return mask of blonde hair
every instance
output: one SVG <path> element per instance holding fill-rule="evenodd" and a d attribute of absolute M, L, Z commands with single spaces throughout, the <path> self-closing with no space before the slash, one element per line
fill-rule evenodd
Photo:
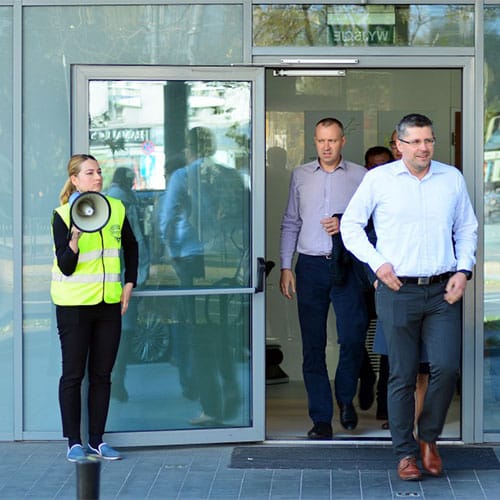
<path fill-rule="evenodd" d="M 97 162 L 96 158 L 91 155 L 87 154 L 75 154 L 69 159 L 67 167 L 68 174 L 68 178 L 65 183 L 59 195 L 59 199 L 61 204 L 63 205 L 68 202 L 69 198 L 72 193 L 76 191 L 75 187 L 71 181 L 71 177 L 74 175 L 78 175 L 81 169 L 81 164 L 85 161 L 89 160 L 93 160 Z"/>

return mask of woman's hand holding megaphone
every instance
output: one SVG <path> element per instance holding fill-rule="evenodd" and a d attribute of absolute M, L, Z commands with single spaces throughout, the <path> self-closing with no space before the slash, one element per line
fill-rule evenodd
<path fill-rule="evenodd" d="M 69 242 L 69 246 L 74 253 L 76 254 L 79 250 L 78 245 L 78 241 L 82 232 L 77 228 L 74 226 L 72 226 L 71 231 L 71 237 Z"/>

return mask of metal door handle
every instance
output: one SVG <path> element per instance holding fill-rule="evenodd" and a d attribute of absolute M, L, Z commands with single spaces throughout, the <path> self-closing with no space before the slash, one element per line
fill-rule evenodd
<path fill-rule="evenodd" d="M 266 269 L 266 263 L 264 258 L 262 257 L 258 257 L 257 260 L 257 285 L 255 289 L 255 293 L 260 293 L 264 291 L 264 281 Z"/>

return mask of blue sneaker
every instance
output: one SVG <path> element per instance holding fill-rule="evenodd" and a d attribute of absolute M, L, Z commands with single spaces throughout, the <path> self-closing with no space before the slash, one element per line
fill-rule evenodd
<path fill-rule="evenodd" d="M 67 456 L 67 460 L 71 462 L 77 462 L 77 461 L 86 459 L 86 454 L 81 444 L 75 444 L 68 449 Z"/>
<path fill-rule="evenodd" d="M 116 450 L 109 446 L 107 443 L 104 442 L 99 445 L 97 449 L 93 448 L 90 444 L 88 446 L 89 454 L 96 456 L 103 459 L 110 460 L 120 460 L 122 457 L 120 453 Z"/>

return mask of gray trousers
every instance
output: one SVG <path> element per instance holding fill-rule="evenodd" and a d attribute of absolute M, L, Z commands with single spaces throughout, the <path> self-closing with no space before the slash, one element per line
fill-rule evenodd
<path fill-rule="evenodd" d="M 430 366 L 430 379 L 418 425 L 419 439 L 428 442 L 435 442 L 442 431 L 450 404 L 455 393 L 461 358 L 461 301 L 450 306 L 444 299 L 446 283 L 439 283 L 428 285 L 404 284 L 399 291 L 395 292 L 382 283 L 376 289 L 376 304 L 378 319 L 382 324 L 388 347 L 389 364 L 388 403 L 389 424 L 395 453 L 398 459 L 408 456 L 418 457 L 420 453 L 418 444 L 413 435 L 415 405 L 414 394 L 420 358 L 421 342 L 425 345 Z"/>

